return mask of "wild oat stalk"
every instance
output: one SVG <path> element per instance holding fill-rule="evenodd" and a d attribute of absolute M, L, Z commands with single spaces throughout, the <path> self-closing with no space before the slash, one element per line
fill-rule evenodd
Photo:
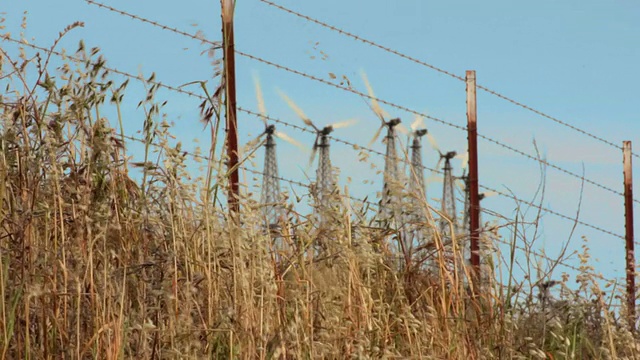
<path fill-rule="evenodd" d="M 82 43 L 78 53 L 85 58 L 82 63 L 64 63 L 51 73 L 46 64 L 24 54 L 18 63 L 3 50 L 2 76 L 9 89 L 0 102 L 0 297 L 0 355 L 3 359 L 30 358 L 270 358 L 281 359 L 342 358 L 568 358 L 631 358 L 640 356 L 637 343 L 610 305 L 616 291 L 603 295 L 584 248 L 579 290 L 567 286 L 567 277 L 552 277 L 557 262 L 544 262 L 533 253 L 539 216 L 532 223 L 523 221 L 527 209 L 516 208 L 516 219 L 500 225 L 511 232 L 511 244 L 504 256 L 498 251 L 492 259 L 496 275 L 484 279 L 482 297 L 473 299 L 464 279 L 470 277 L 460 247 L 454 245 L 452 259 L 428 246 L 420 247 L 400 266 L 394 237 L 399 232 L 370 226 L 365 205 L 329 208 L 332 227 L 321 231 L 290 207 L 278 233 L 263 229 L 260 207 L 247 192 L 241 192 L 243 226 L 231 235 L 225 211 L 217 202 L 218 189 L 224 190 L 223 156 L 216 155 L 220 102 L 215 91 L 202 106 L 203 116 L 211 121 L 212 144 L 204 175 L 195 177 L 181 144 L 171 145 L 170 126 L 152 83 L 139 105 L 143 109 L 144 161 L 129 161 L 131 146 L 125 146 L 121 108 L 127 84 L 115 85 L 97 49 L 86 49 Z M 436 215 L 425 201 L 426 226 L 436 232 Z M 435 276 L 425 264 L 431 260 L 445 276 Z M 320 237 L 324 242 L 317 254 L 309 249 Z M 275 254 L 274 237 L 280 238 L 283 245 Z M 27 80 L 35 78 L 43 79 L 37 88 Z M 503 241 L 497 232 L 486 241 Z M 335 204 L 348 201 L 336 193 Z M 531 277 L 526 282 L 518 272 Z M 115 119 L 103 117 L 115 112 Z M 134 113 L 125 116 L 131 122 Z"/>

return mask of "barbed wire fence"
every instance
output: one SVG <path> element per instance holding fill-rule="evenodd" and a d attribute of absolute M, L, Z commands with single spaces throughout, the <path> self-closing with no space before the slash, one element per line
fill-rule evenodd
<path fill-rule="evenodd" d="M 558 217 L 572 222 L 575 221 L 579 224 L 605 234 L 622 239 L 624 239 L 624 236 L 613 231 L 585 222 L 578 220 L 571 216 L 557 212 L 551 209 L 534 203 L 503 191 L 481 184 L 480 186 L 483 190 L 495 193 L 501 196 L 535 208 Z M 111 67 L 103 66 L 108 71 L 139 81 L 147 81 L 153 84 L 171 91 L 184 94 L 202 100 L 206 100 L 205 96 L 184 89 L 176 86 L 168 85 L 159 81 L 146 79 L 141 75 L 136 75 L 116 69 Z M 267 120 L 275 122 L 293 129 L 311 134 L 315 134 L 313 130 L 270 116 L 266 116 L 240 106 L 238 110 L 249 115 L 253 115 L 256 119 L 263 117 Z M 384 153 L 356 143 L 345 140 L 334 135 L 328 137 L 334 141 L 352 148 L 366 151 L 372 154 L 383 157 L 386 156 Z M 16 39 L 9 37 L 5 37 L 5 40 L 26 46 L 37 50 L 50 52 L 50 49 L 32 44 L 26 44 Z M 83 62 L 83 60 L 65 53 L 65 57 L 75 62 Z M 428 167 L 423 165 L 423 170 L 427 170 L 436 173 L 442 173 L 441 170 Z M 52 51 L 53 55 L 63 56 L 62 52 Z M 401 157 L 400 161 L 407 163 L 410 161 Z M 586 181 L 586 179 L 579 177 L 578 179 Z M 541 164 L 546 165 L 543 159 Z"/>
<path fill-rule="evenodd" d="M 498 238 L 494 238 L 495 241 L 503 245 L 512 246 L 516 249 L 526 254 L 531 254 L 552 264 L 556 264 L 562 267 L 578 272 L 584 272 L 586 269 L 572 265 L 561 259 L 555 259 L 541 252 Z M 309 189 L 312 185 L 291 179 L 279 176 L 277 179 L 286 183 L 300 187 Z M 379 204 L 363 199 L 351 196 L 340 194 L 339 196 L 358 203 L 366 204 L 373 207 L 378 207 Z M 206 156 L 194 153 L 189 151 L 181 150 L 182 154 L 187 155 L 193 158 L 205 161 L 213 160 Z M 492 210 L 483 208 L 482 212 L 492 216 L 508 220 L 510 218 Z M 124 135 L 125 139 L 142 144 L 148 143 L 145 139 Z M 618 279 L 607 278 L 600 274 L 593 274 L 594 277 L 605 282 L 614 282 Z M 255 175 L 264 176 L 263 172 L 243 166 L 242 169 Z M 162 145 L 155 143 L 151 143 L 152 146 L 162 148 Z M 521 198 L 516 200 L 522 202 Z"/>
<path fill-rule="evenodd" d="M 465 82 L 465 77 L 458 75 L 434 65 L 405 54 L 389 47 L 387 47 L 332 25 L 268 0 L 256 0 L 269 6 L 309 22 L 313 23 L 337 33 L 361 42 L 414 63 L 461 81 Z M 557 123 L 574 131 L 612 147 L 622 151 L 622 146 L 614 143 L 599 136 L 543 112 L 480 84 L 477 84 L 476 87 L 488 93 L 547 119 Z M 640 158 L 640 155 L 633 153 L 633 157 Z M 95 4 L 93 0 L 86 0 L 91 2 Z"/>
<path fill-rule="evenodd" d="M 440 118 L 434 117 L 393 102 L 374 97 L 347 86 L 338 85 L 315 76 L 265 59 L 247 52 L 236 50 L 237 54 L 246 58 L 304 78 L 316 82 L 369 99 L 374 100 L 402 111 L 423 117 L 447 126 L 464 131 L 466 127 L 455 124 Z M 464 81 L 464 77 L 456 75 L 440 68 L 365 39 L 267 0 L 257 0 L 268 5 L 357 40 L 457 79 Z M 479 137 L 500 147 L 591 185 L 616 195 L 625 196 L 621 192 L 523 151 L 494 138 L 479 134 Z M 481 189 L 493 192 L 501 196 L 532 207 L 549 214 L 592 229 L 609 236 L 621 239 L 626 237 L 611 230 L 582 221 L 575 217 L 566 215 L 530 201 L 522 199 L 513 194 L 482 185 Z M 210 41 L 203 37 L 180 30 L 91 0 L 84 0 L 88 3 L 171 32 L 199 41 L 214 47 L 220 47 L 220 42 Z M 567 123 L 478 84 L 478 88 L 498 97 L 596 140 L 619 149 L 622 148 L 603 138 Z M 205 96 L 184 89 L 180 87 L 165 84 L 159 81 L 147 79 L 141 76 L 105 66 L 111 72 L 132 79 L 144 82 L 149 82 L 173 92 L 179 93 L 202 100 L 206 100 Z M 25 42 L 6 36 L 3 40 L 12 42 L 38 50 L 48 52 L 76 62 L 86 61 L 63 53 Z M 357 150 L 363 150 L 375 155 L 385 157 L 383 153 L 335 136 L 329 137 L 334 141 Z M 268 115 L 267 119 L 296 130 L 311 133 L 309 129 Z M 519 250 L 533 254 L 549 261 L 554 261 L 542 253 L 536 252 L 516 244 L 511 244 L 502 240 L 496 240 L 506 245 L 512 245 Z M 240 106 L 238 110 L 258 120 L 262 114 Z M 293 185 L 306 187 L 310 185 L 291 179 L 281 177 L 278 179 Z M 350 197 L 351 201 L 366 203 L 371 206 L 378 206 L 371 201 Z M 576 272 L 583 269 L 562 262 L 557 263 Z M 145 142 L 145 140 L 125 135 L 128 140 L 135 142 Z M 184 152 L 190 156 L 206 160 L 209 158 L 189 152 Z M 256 175 L 263 175 L 262 172 L 243 167 L 246 170 Z M 440 169 L 434 169 L 424 166 L 424 170 L 441 173 Z M 614 279 L 608 279 L 598 275 L 599 280 L 612 281 Z M 500 214 L 487 209 L 485 213 Z M 634 152 L 633 156 L 640 157 Z M 633 202 L 640 202 L 634 198 Z M 407 158 L 401 161 L 408 162 Z"/>
<path fill-rule="evenodd" d="M 307 73 L 300 71 L 291 68 L 236 49 L 236 54 L 272 67 L 351 93 L 392 107 L 436 122 L 459 130 L 466 131 L 466 127 L 455 124 L 440 118 L 435 117 L 377 97 L 373 97 L 366 93 L 361 92 L 350 87 L 337 84 Z M 486 135 L 478 134 L 478 137 L 514 153 L 553 169 L 606 191 L 624 197 L 623 192 L 611 188 L 605 185 L 561 167 L 539 157 L 527 153 L 503 142 Z M 375 43 L 293 11 L 267 0 L 258 0 L 285 11 L 338 32 L 382 49 L 389 52 L 460 80 L 465 81 L 464 77 L 459 76 Z M 214 46 L 219 46 L 219 43 L 203 39 L 193 34 L 189 34 L 179 30 L 139 16 L 112 7 L 92 0 L 85 0 L 86 2 L 130 18 L 139 21 L 197 40 L 207 43 Z M 621 150 L 622 147 L 579 128 L 545 114 L 480 85 L 477 87 L 547 118 L 551 119 L 590 137 Z M 634 198 L 634 203 L 640 203 L 640 200 Z M 635 152 L 634 156 L 639 157 Z"/>
<path fill-rule="evenodd" d="M 549 268 L 548 276 L 557 266 L 580 273 L 591 270 L 584 267 L 580 267 L 569 264 L 566 260 L 571 256 L 576 254 L 571 254 L 562 258 L 553 258 L 541 251 L 537 251 L 529 247 L 523 246 L 513 242 L 509 242 L 498 237 L 494 237 L 492 240 L 508 248 L 512 247 L 526 256 L 532 255 L 537 258 L 546 261 Z M 339 196 L 355 202 L 368 205 L 374 208 L 380 207 L 378 203 L 338 193 Z M 310 185 L 302 182 L 279 176 L 277 179 L 286 183 L 300 187 L 310 189 Z M 509 221 L 511 221 L 510 217 L 501 214 L 490 209 L 482 208 L 481 211 L 486 214 Z M 609 284 L 619 281 L 619 279 L 608 278 L 598 273 L 590 274 L 595 278 Z M 182 153 L 194 158 L 206 161 L 211 161 L 209 157 L 197 154 L 187 151 L 182 151 Z M 241 166 L 242 170 L 246 171 L 255 175 L 264 176 L 263 172 L 245 166 Z M 144 144 L 146 143 L 145 139 L 129 136 L 125 136 L 128 140 Z M 544 281 L 546 276 L 533 282 L 535 286 Z M 153 142 L 151 145 L 155 147 L 163 147 Z M 521 198 L 516 200 L 522 202 Z"/>

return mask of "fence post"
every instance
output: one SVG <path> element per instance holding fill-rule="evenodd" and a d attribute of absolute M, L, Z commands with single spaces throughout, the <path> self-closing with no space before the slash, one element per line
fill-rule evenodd
<path fill-rule="evenodd" d="M 235 1 L 233 0 L 221 0 L 222 25 L 224 57 L 224 72 L 226 125 L 226 145 L 228 160 L 229 181 L 228 202 L 230 215 L 232 219 L 239 214 L 240 207 L 239 200 L 238 144 L 237 125 L 236 96 L 235 61 L 234 38 L 234 24 L 233 26 Z"/>
<path fill-rule="evenodd" d="M 635 298 L 635 258 L 634 249 L 633 208 L 632 179 L 632 168 L 631 145 L 631 141 L 623 141 L 623 164 L 625 207 L 626 253 L 627 297 L 627 304 L 629 320 L 629 325 L 634 332 L 636 323 Z"/>
<path fill-rule="evenodd" d="M 478 173 L 477 134 L 476 87 L 476 75 L 474 70 L 467 70 L 466 73 L 467 114 L 468 124 L 467 128 L 468 132 L 468 143 L 469 161 L 468 165 L 469 173 L 470 209 L 470 261 L 473 269 L 476 282 L 475 288 L 477 293 L 479 287 L 480 273 L 479 234 L 479 213 L 480 209 L 479 202 Z"/>

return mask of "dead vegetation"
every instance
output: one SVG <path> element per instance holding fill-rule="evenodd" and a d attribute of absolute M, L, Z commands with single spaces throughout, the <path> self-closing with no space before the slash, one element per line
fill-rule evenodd
<path fill-rule="evenodd" d="M 620 318 L 625 314 L 613 309 L 588 265 L 589 257 L 585 247 L 578 289 L 567 285 L 567 277 L 558 283 L 536 263 L 534 255 L 520 262 L 513 252 L 494 256 L 496 275 L 484 285 L 481 298 L 473 298 L 461 280 L 463 276 L 433 277 L 419 260 L 397 267 L 396 256 L 385 243 L 395 235 L 381 236 L 379 228 L 357 227 L 345 213 L 336 212 L 332 229 L 323 234 L 322 256 L 313 256 L 317 230 L 294 211 L 282 226 L 284 246 L 276 255 L 272 233 L 262 230 L 260 208 L 248 197 L 242 200 L 242 227 L 228 223 L 225 210 L 219 206 L 219 195 L 225 192 L 223 161 L 211 150 L 204 176 L 192 178 L 183 150 L 169 145 L 169 126 L 162 117 L 162 102 L 155 99 L 156 86 L 150 82 L 139 106 L 144 109 L 144 162 L 129 162 L 125 138 L 117 129 L 123 118 L 103 118 L 100 113 L 107 105 L 118 108 L 127 85 L 114 83 L 96 49 L 86 50 L 82 44 L 75 55 L 86 60 L 81 63 L 68 62 L 55 71 L 48 68 L 47 54 L 13 59 L 3 51 L 0 77 L 2 84 L 0 150 L 0 263 L 0 357 L 4 359 L 41 358 L 259 358 L 288 359 L 327 358 L 429 358 L 482 359 L 524 358 L 547 359 L 634 358 L 640 355 L 639 345 Z M 211 99 L 201 108 L 215 136 L 219 127 L 218 99 Z M 513 229 L 513 244 L 527 244 L 532 225 L 513 221 L 505 226 Z M 528 270 L 524 280 L 515 277 L 516 265 Z M 563 288 L 559 295 L 551 296 L 550 288 Z M 457 275 L 466 271 L 459 260 Z"/>

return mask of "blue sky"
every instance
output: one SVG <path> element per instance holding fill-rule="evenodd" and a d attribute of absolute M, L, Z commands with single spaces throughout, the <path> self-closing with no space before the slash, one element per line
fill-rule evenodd
<path fill-rule="evenodd" d="M 495 1 L 339 1 L 305 2 L 281 0 L 277 3 L 460 75 L 469 68 L 477 71 L 478 83 L 613 142 L 632 139 L 636 152 L 640 154 L 637 96 L 640 30 L 640 4 L 630 1 L 543 1 L 531 2 Z M 378 97 L 462 126 L 466 124 L 464 83 L 381 51 L 285 13 L 256 0 L 239 0 L 236 10 L 236 47 L 240 50 L 331 81 L 328 73 L 347 76 L 358 90 L 365 91 L 358 72 L 365 69 Z M 49 46 L 61 29 L 77 20 L 86 25 L 69 33 L 59 45 L 74 51 L 80 38 L 89 46 L 100 47 L 110 66 L 132 73 L 155 71 L 159 81 L 174 85 L 212 78 L 213 69 L 201 43 L 104 10 L 80 0 L 52 3 L 44 0 L 11 1 L 1 0 L 7 31 L 17 38 L 23 11 L 28 11 L 25 38 L 38 45 Z M 557 165 L 580 174 L 584 163 L 586 177 L 622 192 L 621 152 L 479 90 L 478 97 L 479 132 L 533 155 L 534 138 L 544 156 Z M 368 143 L 379 124 L 363 100 L 352 94 L 237 56 L 238 105 L 256 110 L 252 74 L 260 75 L 270 115 L 293 123 L 302 124 L 276 94 L 276 87 L 291 96 L 317 124 L 323 124 L 353 117 L 360 121 L 354 128 L 336 130 L 336 136 L 364 145 Z M 107 4 L 188 32 L 202 31 L 209 40 L 220 40 L 220 14 L 218 1 L 114 1 Z M 501 190 L 508 187 L 520 197 L 530 200 L 539 180 L 538 164 L 480 139 L 480 182 Z M 623 234 L 623 198 L 586 184 L 580 220 Z M 158 96 L 167 99 L 166 115 L 177 124 L 173 131 L 187 148 L 194 148 L 193 138 L 207 145 L 207 134 L 198 122 L 197 100 L 162 90 Z M 595 256 L 601 261 L 592 265 L 608 277 L 623 277 L 624 241 L 578 226 L 571 248 L 579 249 L 584 234 Z M 340 183 L 345 186 L 347 175 L 354 179 L 349 186 L 354 196 L 374 196 L 381 186 L 381 177 L 367 164 L 358 163 L 356 152 L 337 143 L 332 149 L 334 164 L 342 169 Z M 545 206 L 568 215 L 575 215 L 579 195 L 579 181 L 548 168 Z M 542 245 L 552 257 L 570 232 L 571 223 L 547 214 L 543 221 Z M 278 146 L 282 176 L 304 181 L 307 156 L 286 143 Z M 444 150 L 466 150 L 465 132 L 426 120 L 427 127 Z M 125 110 L 127 132 L 132 133 L 142 128 L 142 115 L 134 109 L 142 89 L 132 84 Z M 259 120 L 240 113 L 241 141 L 246 141 L 262 129 Z M 484 206 L 509 215 L 515 206 L 512 200 L 491 196 Z M 310 145 L 312 136 L 281 127 L 289 135 Z M 413 115 L 383 106 L 393 116 L 400 116 L 405 123 L 413 121 Z M 437 160 L 436 154 L 425 146 L 424 157 L 426 165 L 433 166 Z M 429 187 L 429 197 L 440 197 L 437 183 Z M 372 155 L 371 161 L 381 170 L 383 160 Z M 2 47 L 17 55 L 15 46 L 4 42 Z M 380 141 L 373 147 L 383 150 Z"/>

